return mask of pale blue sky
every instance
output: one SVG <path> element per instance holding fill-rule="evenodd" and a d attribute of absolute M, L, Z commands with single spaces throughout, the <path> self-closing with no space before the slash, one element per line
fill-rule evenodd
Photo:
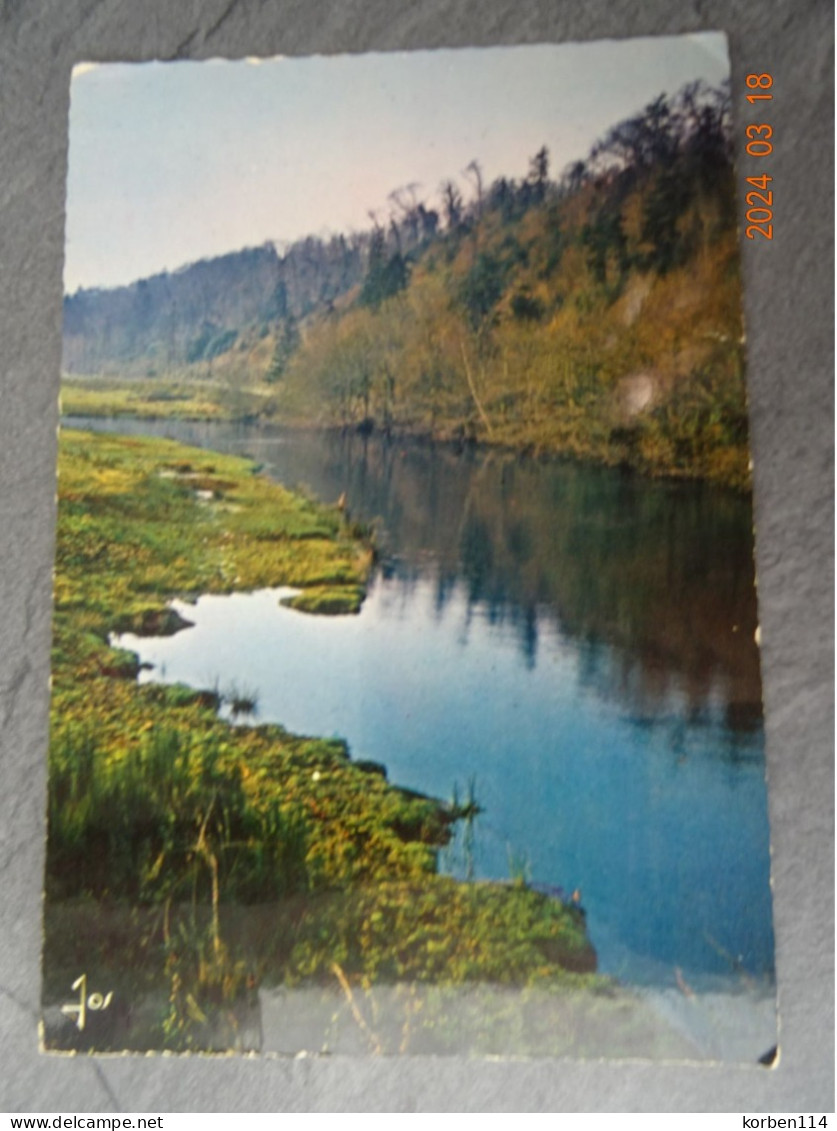
<path fill-rule="evenodd" d="M 652 98 L 700 78 L 715 86 L 729 74 L 726 40 L 719 32 L 696 35 L 571 44 L 236 61 L 82 65 L 74 70 L 71 94 L 65 289 L 117 285 L 202 258 L 261 243 L 369 227 L 368 209 L 384 213 L 390 191 L 417 181 L 419 197 L 436 206 L 439 181 L 450 176 L 466 190 L 465 166 L 476 157 L 488 182 L 499 175 L 524 177 L 531 156 L 545 143 L 550 149 L 553 173 L 586 154 L 594 141 L 611 125 L 645 106 Z"/>

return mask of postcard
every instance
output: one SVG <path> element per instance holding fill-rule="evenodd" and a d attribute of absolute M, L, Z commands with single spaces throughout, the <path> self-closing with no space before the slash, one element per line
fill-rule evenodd
<path fill-rule="evenodd" d="M 43 981 L 43 1047 L 50 1051 L 599 1057 L 773 1064 L 777 1042 L 769 847 L 741 292 L 739 211 L 726 37 L 704 33 L 623 41 L 229 61 L 80 65 L 72 73 Z M 771 196 L 752 176 L 749 184 L 747 224 L 768 230 Z M 767 97 L 772 76 L 754 74 L 746 83 Z"/>

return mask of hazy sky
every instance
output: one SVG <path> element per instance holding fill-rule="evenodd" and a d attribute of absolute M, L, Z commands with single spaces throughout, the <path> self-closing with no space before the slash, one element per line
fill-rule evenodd
<path fill-rule="evenodd" d="M 555 175 L 570 161 L 582 157 L 609 126 L 640 109 L 662 92 L 674 93 L 683 83 L 701 78 L 715 86 L 729 74 L 726 40 L 719 32 L 696 35 L 576 44 L 228 61 L 83 65 L 74 70 L 71 92 L 65 288 L 113 286 L 206 257 L 265 242 L 369 227 L 369 209 L 385 212 L 390 191 L 417 181 L 419 197 L 437 207 L 439 181 L 451 177 L 466 190 L 465 166 L 476 157 L 488 183 L 498 175 L 525 176 L 531 156 L 546 143 Z"/>

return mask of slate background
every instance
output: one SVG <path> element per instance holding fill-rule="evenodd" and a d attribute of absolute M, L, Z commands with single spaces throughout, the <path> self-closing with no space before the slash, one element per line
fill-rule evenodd
<path fill-rule="evenodd" d="M 190 0 L 0 0 L 0 607 L 4 611 L 0 663 L 0 1111 L 524 1111 L 834 1111 L 833 578 L 833 216 L 833 10 L 829 0 L 482 0 Z M 723 29 L 730 39 L 739 157 L 739 184 L 744 183 L 743 126 L 754 113 L 744 99 L 744 74 L 769 70 L 774 75 L 774 241 L 743 241 L 772 842 L 782 1058 L 776 1068 L 561 1061 L 369 1060 L 45 1057 L 36 1051 L 56 443 L 69 76 L 75 61 L 319 53 L 584 39 Z"/>

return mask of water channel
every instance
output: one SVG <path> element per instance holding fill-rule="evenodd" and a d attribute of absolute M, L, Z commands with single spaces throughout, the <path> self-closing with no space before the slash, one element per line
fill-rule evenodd
<path fill-rule="evenodd" d="M 183 442 L 254 457 L 274 479 L 333 503 L 344 491 L 351 515 L 375 522 L 382 558 L 359 616 L 315 617 L 283 608 L 273 592 L 202 598 L 184 613 L 195 627 L 165 639 L 126 640 L 153 668 L 145 678 L 246 687 L 258 696 L 258 721 L 277 721 L 295 732 L 343 736 L 355 757 L 382 762 L 392 782 L 446 798 L 472 789 L 484 812 L 441 856 L 440 867 L 463 877 L 503 879 L 521 875 L 547 890 L 580 891 L 601 970 L 636 985 L 734 988 L 743 984 L 769 985 L 773 969 L 768 830 L 750 500 L 703 484 L 660 482 L 571 462 L 525 460 L 506 454 L 240 424 L 73 419 L 67 425 L 167 436 Z"/>

